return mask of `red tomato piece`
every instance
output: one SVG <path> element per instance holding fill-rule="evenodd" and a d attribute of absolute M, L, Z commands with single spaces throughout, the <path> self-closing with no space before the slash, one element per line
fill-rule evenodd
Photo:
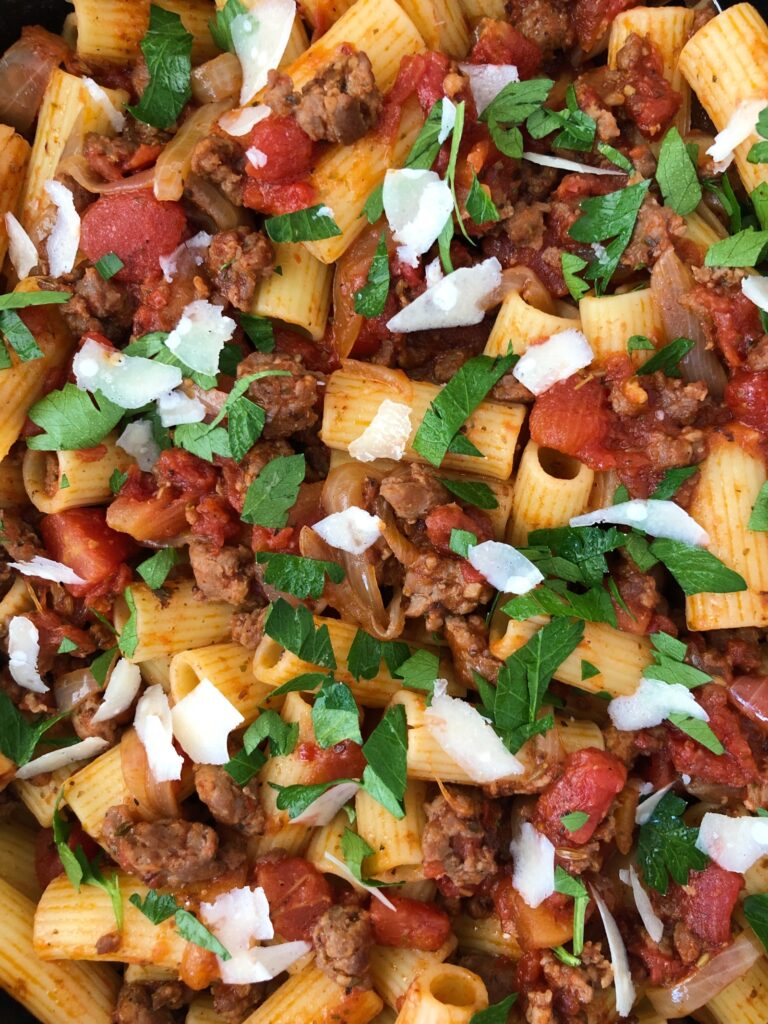
<path fill-rule="evenodd" d="M 255 552 L 288 552 L 299 555 L 298 539 L 292 526 L 279 529 L 273 529 L 257 525 L 253 527 L 251 545 Z"/>
<path fill-rule="evenodd" d="M 765 433 L 768 432 L 768 372 L 749 372 L 745 370 L 737 370 L 727 385 L 725 391 L 725 401 L 735 418 L 745 424 Z"/>
<path fill-rule="evenodd" d="M 181 243 L 187 229 L 187 221 L 181 203 L 158 201 L 149 190 L 138 190 L 103 196 L 86 209 L 82 217 L 81 226 L 81 249 L 92 262 L 113 251 L 125 265 L 115 276 L 117 280 L 129 283 L 138 283 L 161 276 L 159 258 L 170 253 Z"/>
<path fill-rule="evenodd" d="M 687 886 L 671 885 L 668 895 L 672 900 L 675 908 L 675 920 L 681 920 L 693 932 L 712 947 L 727 943 L 731 937 L 730 919 L 744 881 L 742 875 L 725 870 L 715 863 L 711 863 L 702 871 L 690 871 Z"/>
<path fill-rule="evenodd" d="M 257 166 L 250 158 L 246 158 L 245 170 L 248 176 L 260 182 L 275 184 L 294 182 L 306 176 L 312 168 L 314 146 L 312 141 L 293 117 L 272 115 L 256 124 L 252 130 L 248 142 L 248 148 L 257 150 L 266 158 L 261 166 Z"/>
<path fill-rule="evenodd" d="M 590 51 L 607 31 L 614 18 L 622 11 L 638 5 L 642 0 L 576 0 L 571 17 L 577 33 L 579 43 L 584 51 Z"/>
<path fill-rule="evenodd" d="M 221 548 L 227 541 L 235 538 L 239 535 L 242 524 L 227 501 L 221 496 L 214 494 L 207 494 L 202 497 L 194 509 L 190 511 L 190 525 L 191 531 L 195 536 L 206 540 L 216 547 Z"/>
<path fill-rule="evenodd" d="M 696 691 L 697 700 L 709 715 L 709 726 L 724 746 L 725 753 L 716 755 L 684 733 L 672 726 L 668 726 L 670 753 L 676 772 L 689 774 L 700 782 L 718 785 L 733 786 L 743 786 L 758 778 L 758 770 L 750 747 L 742 731 L 738 715 L 729 707 L 726 688 L 716 684 L 709 684 Z"/>
<path fill-rule="evenodd" d="M 534 77 L 541 64 L 543 54 L 537 44 L 532 41 L 507 22 L 491 19 L 483 19 L 479 26 L 479 36 L 468 57 L 470 63 L 481 64 L 516 65 L 521 81 Z"/>
<path fill-rule="evenodd" d="M 453 529 L 475 533 L 479 544 L 492 538 L 492 526 L 486 514 L 480 510 L 473 508 L 462 509 L 456 502 L 435 507 L 426 517 L 425 524 L 429 541 L 441 553 L 450 553 L 450 540 Z"/>
<path fill-rule="evenodd" d="M 53 837 L 53 830 L 48 827 L 37 832 L 35 843 L 35 870 L 38 881 L 42 888 L 46 888 L 54 879 L 64 873 L 64 868 L 59 856 Z M 72 823 L 68 840 L 68 847 L 74 851 L 80 845 L 90 861 L 100 849 L 96 843 L 82 828 L 79 823 Z"/>
<path fill-rule="evenodd" d="M 297 211 L 312 206 L 316 201 L 317 194 L 313 185 L 306 180 L 277 184 L 247 178 L 244 185 L 243 206 L 271 215 L 278 215 Z"/>
<path fill-rule="evenodd" d="M 284 939 L 290 941 L 310 939 L 313 925 L 333 903 L 332 892 L 329 882 L 311 863 L 300 857 L 290 857 L 279 860 L 265 860 L 257 863 L 254 869 L 255 883 L 263 888 L 270 906 L 270 916 L 276 932 Z"/>
<path fill-rule="evenodd" d="M 112 530 L 107 524 L 105 511 L 99 508 L 74 508 L 45 516 L 40 525 L 40 531 L 48 553 L 52 559 L 68 566 L 85 581 L 85 585 L 76 585 L 68 587 L 75 596 L 82 596 L 89 588 L 115 574 L 122 563 L 137 549 L 130 537 Z"/>
<path fill-rule="evenodd" d="M 439 949 L 448 939 L 451 933 L 451 923 L 447 914 L 436 905 L 396 895 L 387 895 L 396 908 L 394 912 L 375 898 L 371 901 L 370 910 L 375 942 L 385 946 L 432 951 Z"/>
<path fill-rule="evenodd" d="M 614 755 L 595 748 L 586 748 L 568 755 L 563 770 L 563 774 L 546 788 L 538 799 L 533 821 L 555 844 L 580 845 L 589 841 L 597 827 L 605 817 L 614 799 L 621 791 L 626 783 L 627 770 L 624 764 Z M 580 811 L 588 814 L 588 820 L 577 830 L 569 831 L 561 821 L 561 817 L 575 811 Z"/>
<path fill-rule="evenodd" d="M 211 492 L 216 486 L 218 475 L 215 467 L 204 460 L 181 448 L 170 448 L 162 451 L 153 469 L 153 472 L 159 485 L 166 484 L 174 487 L 185 494 L 197 496 Z"/>
<path fill-rule="evenodd" d="M 580 459 L 595 469 L 613 468 L 616 459 L 606 446 L 611 422 L 611 416 L 604 387 L 596 378 L 584 381 L 576 375 L 556 384 L 537 398 L 534 404 L 529 421 L 531 438 L 542 447 L 548 447 Z"/>
<path fill-rule="evenodd" d="M 359 778 L 362 774 L 366 764 L 360 745 L 350 740 L 344 740 L 324 750 L 315 743 L 307 742 L 298 743 L 296 753 L 299 759 L 311 763 L 310 782 L 316 784 L 342 778 Z"/>

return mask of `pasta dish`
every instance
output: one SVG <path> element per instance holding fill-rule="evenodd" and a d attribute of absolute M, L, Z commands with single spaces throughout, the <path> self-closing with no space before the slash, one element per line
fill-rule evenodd
<path fill-rule="evenodd" d="M 76 0 L 57 33 L 30 23 L 0 58 L 0 984 L 9 1020 L 61 1024 L 619 1024 L 767 1024 L 768 1001 L 768 25 L 752 3 L 644 6 L 625 0 Z"/>

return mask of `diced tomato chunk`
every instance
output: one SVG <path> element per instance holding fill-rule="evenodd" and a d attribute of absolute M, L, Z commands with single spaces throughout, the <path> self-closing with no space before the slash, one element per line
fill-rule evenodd
<path fill-rule="evenodd" d="M 448 939 L 451 933 L 451 923 L 447 914 L 436 905 L 400 896 L 387 894 L 396 911 L 389 909 L 377 899 L 372 899 L 370 907 L 371 919 L 376 943 L 385 946 L 432 951 L 439 949 Z"/>
<path fill-rule="evenodd" d="M 254 882 L 263 888 L 270 906 L 270 917 L 277 934 L 287 941 L 310 940 L 313 925 L 333 903 L 331 887 L 326 878 L 311 863 L 300 857 L 289 857 L 280 860 L 266 859 L 257 863 L 254 868 Z"/>
<path fill-rule="evenodd" d="M 53 830 L 49 828 L 43 828 L 37 833 L 35 843 L 35 871 L 40 887 L 45 888 L 56 878 L 65 872 L 53 838 Z M 87 857 L 91 859 L 95 856 L 99 848 L 95 841 L 85 833 L 79 823 L 72 823 L 67 844 L 73 852 L 80 846 Z"/>
<path fill-rule="evenodd" d="M 737 370 L 725 388 L 725 401 L 735 418 L 743 423 L 764 433 L 768 433 L 768 371 L 751 373 L 745 370 Z"/>
<path fill-rule="evenodd" d="M 670 755 L 677 773 L 685 773 L 704 783 L 728 786 L 743 786 L 758 778 L 758 770 L 750 747 L 742 731 L 738 715 L 728 705 L 726 688 L 716 684 L 709 684 L 696 691 L 698 701 L 709 715 L 709 726 L 725 748 L 725 752 L 719 755 L 712 752 L 673 726 L 668 726 Z"/>
<path fill-rule="evenodd" d="M 316 202 L 317 193 L 313 185 L 306 180 L 277 184 L 246 178 L 243 196 L 243 206 L 271 215 L 280 215 L 308 208 Z"/>
<path fill-rule="evenodd" d="M 604 387 L 597 379 L 591 379 L 584 381 L 575 375 L 556 384 L 538 397 L 534 404 L 529 421 L 531 438 L 542 447 L 548 447 L 575 457 L 596 469 L 614 468 L 615 456 L 606 448 L 611 419 Z"/>
<path fill-rule="evenodd" d="M 138 283 L 161 276 L 159 258 L 170 253 L 181 243 L 187 228 L 186 216 L 180 203 L 157 200 L 150 190 L 138 190 L 102 196 L 86 209 L 81 219 L 81 249 L 92 262 L 113 251 L 125 265 L 115 276 L 116 280 L 131 283 Z"/>
<path fill-rule="evenodd" d="M 450 60 L 446 55 L 433 51 L 406 55 L 401 61 L 396 80 L 385 98 L 384 109 L 379 128 L 385 137 L 391 138 L 399 123 L 403 105 L 408 98 L 416 94 L 422 111 L 426 114 L 438 99 L 444 95 L 443 82 L 450 69 Z"/>
<path fill-rule="evenodd" d="M 252 130 L 248 142 L 248 148 L 259 152 L 258 165 L 250 158 L 246 158 L 246 174 L 257 181 L 275 184 L 296 181 L 306 176 L 311 169 L 314 149 L 313 142 L 293 117 L 273 115 L 257 123 Z"/>
<path fill-rule="evenodd" d="M 310 780 L 313 785 L 341 778 L 359 778 L 362 774 L 366 764 L 360 745 L 350 740 L 344 740 L 334 745 L 324 749 L 312 742 L 304 742 L 297 744 L 296 753 L 299 759 L 311 763 Z"/>
<path fill-rule="evenodd" d="M 183 493 L 190 495 L 202 495 L 210 492 L 215 488 L 217 480 L 217 471 L 213 465 L 193 454 L 181 448 L 170 448 L 162 451 L 153 469 L 153 473 L 158 483 L 173 486 Z"/>
<path fill-rule="evenodd" d="M 491 19 L 483 19 L 478 26 L 478 38 L 471 51 L 468 59 L 470 63 L 479 64 L 516 65 L 521 80 L 529 79 L 535 75 L 541 65 L 542 53 L 537 44 L 528 38 L 507 22 Z"/>
<path fill-rule="evenodd" d="M 621 791 L 626 783 L 627 773 L 625 765 L 614 755 L 596 748 L 585 748 L 569 755 L 563 767 L 563 774 L 546 788 L 538 799 L 533 821 L 555 844 L 580 845 L 588 842 L 606 815 L 614 799 Z M 578 829 L 570 832 L 560 819 L 575 810 L 588 814 L 588 820 Z"/>
<path fill-rule="evenodd" d="M 727 943 L 731 937 L 730 919 L 743 884 L 742 875 L 725 870 L 711 861 L 703 871 L 690 871 L 687 884 L 683 887 L 672 882 L 667 896 L 673 903 L 675 920 L 681 920 L 690 930 L 711 947 Z"/>
<path fill-rule="evenodd" d="M 107 525 L 105 512 L 98 508 L 74 508 L 45 516 L 40 525 L 40 531 L 48 553 L 52 559 L 70 567 L 79 576 L 86 581 L 85 585 L 76 585 L 68 587 L 75 596 L 82 596 L 89 588 L 115 574 L 122 563 L 136 550 L 136 546 L 128 536 L 113 530 Z"/>
<path fill-rule="evenodd" d="M 236 538 L 241 530 L 241 523 L 231 506 L 222 496 L 214 494 L 205 494 L 194 508 L 189 511 L 189 520 L 191 531 L 194 535 L 208 541 L 216 548 L 221 548 L 227 541 Z"/>
<path fill-rule="evenodd" d="M 462 509 L 456 502 L 435 507 L 426 517 L 425 524 L 429 541 L 440 552 L 449 554 L 452 530 L 461 530 L 471 532 L 477 536 L 478 544 L 492 538 L 492 527 L 487 515 L 480 510 L 472 508 Z"/>

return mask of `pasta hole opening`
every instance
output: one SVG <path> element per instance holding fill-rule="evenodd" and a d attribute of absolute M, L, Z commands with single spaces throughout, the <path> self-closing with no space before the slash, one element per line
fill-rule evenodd
<path fill-rule="evenodd" d="M 464 1007 L 474 1005 L 478 999 L 476 989 L 471 980 L 462 975 L 445 972 L 438 975 L 430 981 L 430 994 L 439 1002 L 448 1006 Z"/>
<path fill-rule="evenodd" d="M 255 659 L 255 664 L 260 669 L 268 670 L 273 669 L 277 666 L 284 652 L 284 648 L 276 641 L 269 637 L 264 637 L 261 641 L 257 649 Z"/>
<path fill-rule="evenodd" d="M 172 691 L 176 701 L 180 700 L 194 689 L 201 680 L 199 675 L 195 669 L 189 664 L 178 659 L 173 666 Z"/>
<path fill-rule="evenodd" d="M 542 469 L 550 476 L 556 479 L 567 480 L 574 480 L 579 474 L 582 464 L 576 459 L 550 448 L 540 447 L 538 451 L 539 462 Z"/>

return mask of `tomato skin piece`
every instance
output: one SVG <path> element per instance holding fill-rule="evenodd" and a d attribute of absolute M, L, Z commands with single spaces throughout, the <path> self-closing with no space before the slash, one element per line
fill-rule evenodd
<path fill-rule="evenodd" d="M 247 175 L 251 178 L 263 183 L 276 184 L 296 181 L 306 176 L 311 170 L 315 145 L 293 117 L 272 115 L 255 125 L 249 136 L 248 147 L 258 150 L 266 156 L 266 162 L 261 166 L 256 166 L 250 159 L 246 157 L 245 170 Z"/>
<path fill-rule="evenodd" d="M 44 828 L 37 833 L 35 841 L 35 871 L 38 881 L 44 890 L 53 880 L 64 873 L 64 867 L 59 856 L 53 837 L 53 830 L 49 828 Z M 80 845 L 89 861 L 95 856 L 99 849 L 98 845 L 82 828 L 79 823 L 72 823 L 67 844 L 72 851 L 76 850 Z"/>
<path fill-rule="evenodd" d="M 764 371 L 754 373 L 744 370 L 737 370 L 725 387 L 725 402 L 735 418 L 747 425 L 764 433 L 768 433 L 768 372 Z"/>
<path fill-rule="evenodd" d="M 374 897 L 371 902 L 370 910 L 375 942 L 384 946 L 432 951 L 438 950 L 449 938 L 451 931 L 451 923 L 447 914 L 437 906 L 422 901 L 395 895 L 387 896 L 397 910 L 392 911 Z"/>
<path fill-rule="evenodd" d="M 246 178 L 243 195 L 243 205 L 248 208 L 274 216 L 285 214 L 308 208 L 316 202 L 317 194 L 313 185 L 306 180 L 277 184 Z"/>
<path fill-rule="evenodd" d="M 468 57 L 469 63 L 480 64 L 513 65 L 517 67 L 520 80 L 530 79 L 537 73 L 542 61 L 542 55 L 540 47 L 507 22 L 489 19 L 480 21 L 478 28 L 479 36 Z"/>
<path fill-rule="evenodd" d="M 439 551 L 446 554 L 451 553 L 450 544 L 451 533 L 454 529 L 467 531 L 476 534 L 478 544 L 488 540 L 493 536 L 490 521 L 485 513 L 474 508 L 462 509 L 456 502 L 435 507 L 426 517 L 425 524 L 428 538 L 431 544 Z"/>
<path fill-rule="evenodd" d="M 533 820 L 535 825 L 548 836 L 555 845 L 582 845 L 590 840 L 594 832 L 607 813 L 614 799 L 624 787 L 627 777 L 627 768 L 616 756 L 596 748 L 585 748 L 569 755 L 565 762 L 562 775 L 544 790 L 537 802 Z M 561 817 L 575 811 L 581 811 L 589 815 L 588 820 L 577 830 L 569 831 L 561 821 Z"/>
<path fill-rule="evenodd" d="M 366 762 L 360 745 L 351 740 L 344 740 L 332 746 L 324 749 L 311 742 L 302 742 L 297 745 L 295 753 L 299 760 L 307 762 L 311 765 L 308 782 L 312 784 L 317 784 L 343 778 L 358 778 L 362 775 Z"/>
<path fill-rule="evenodd" d="M 81 249 L 92 262 L 113 251 L 125 265 L 115 276 L 116 280 L 126 283 L 139 283 L 161 276 L 159 258 L 172 252 L 182 241 L 187 229 L 187 222 L 182 205 L 176 202 L 158 201 L 149 190 L 136 190 L 101 197 L 84 211 L 81 222 Z"/>
<path fill-rule="evenodd" d="M 688 774 L 703 783 L 740 787 L 758 779 L 759 772 L 749 745 L 742 731 L 738 715 L 728 705 L 728 697 L 724 687 L 717 684 L 708 684 L 697 691 L 697 699 L 709 716 L 709 726 L 724 746 L 725 752 L 718 756 L 673 726 L 667 726 L 670 755 L 676 772 Z"/>
<path fill-rule="evenodd" d="M 529 420 L 531 438 L 542 447 L 549 447 L 577 458 L 595 469 L 606 469 L 615 467 L 615 457 L 606 447 L 611 418 L 604 387 L 596 378 L 584 381 L 575 375 L 550 388 L 536 399 Z"/>
<path fill-rule="evenodd" d="M 333 903 L 332 892 L 329 882 L 311 863 L 300 857 L 290 857 L 279 860 L 263 860 L 254 866 L 254 882 L 263 888 L 269 902 L 271 919 L 276 932 L 286 941 L 303 940 L 309 942 L 313 925 Z"/>
<path fill-rule="evenodd" d="M 724 944 L 731 939 L 730 919 L 740 891 L 743 886 L 743 875 L 725 870 L 713 862 L 701 871 L 690 871 L 686 887 L 674 883 L 670 885 L 668 896 L 674 907 L 673 919 L 682 921 L 693 932 L 712 947 Z"/>
<path fill-rule="evenodd" d="M 74 508 L 45 516 L 40 525 L 40 531 L 48 553 L 52 559 L 68 566 L 85 581 L 84 585 L 69 585 L 68 589 L 76 596 L 82 596 L 89 588 L 116 573 L 120 565 L 137 549 L 130 537 L 112 530 L 107 524 L 105 511 L 98 508 Z"/>

